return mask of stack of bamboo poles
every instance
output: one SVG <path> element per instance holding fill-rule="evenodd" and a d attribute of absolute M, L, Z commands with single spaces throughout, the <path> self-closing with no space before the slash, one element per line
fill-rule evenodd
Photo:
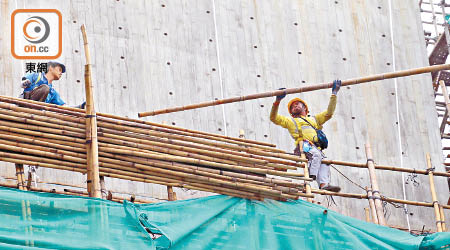
<path fill-rule="evenodd" d="M 267 198 L 279 200 L 296 199 L 300 196 L 313 197 L 302 192 L 302 185 L 293 179 L 311 180 L 295 170 L 304 167 L 304 163 L 298 163 L 300 159 L 275 148 L 275 145 L 238 138 L 234 138 L 131 119 L 105 114 L 97 113 L 98 128 L 99 168 L 101 176 L 180 187 L 260 200 Z M 59 106 L 15 98 L 0 96 L 0 161 L 31 165 L 86 173 L 86 133 L 85 110 Z"/>

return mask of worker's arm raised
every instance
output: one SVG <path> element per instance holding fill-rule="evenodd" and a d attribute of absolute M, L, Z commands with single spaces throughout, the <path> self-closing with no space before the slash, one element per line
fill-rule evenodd
<path fill-rule="evenodd" d="M 286 95 L 287 94 L 282 94 L 284 95 L 277 96 L 275 101 L 273 104 L 270 115 L 270 119 L 272 122 L 285 128 L 287 128 L 289 123 L 293 123 L 286 117 L 278 114 L 278 111 L 279 105 L 281 101 Z M 280 88 L 280 90 L 284 89 L 285 88 Z"/>
<path fill-rule="evenodd" d="M 340 89 L 342 82 L 341 84 L 341 80 L 335 80 L 333 83 L 332 94 L 330 98 L 330 99 L 327 110 L 315 116 L 316 120 L 317 121 L 319 126 L 320 126 L 330 119 L 334 113 L 336 107 L 337 99 L 337 94 Z"/>

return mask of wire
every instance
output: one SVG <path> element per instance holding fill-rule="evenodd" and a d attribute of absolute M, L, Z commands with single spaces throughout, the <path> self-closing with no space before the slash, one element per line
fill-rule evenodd
<path fill-rule="evenodd" d="M 403 208 L 404 211 L 407 215 L 408 211 L 407 208 L 405 204 L 399 204 L 389 201 L 383 201 L 383 211 L 386 218 L 387 216 L 386 220 L 390 215 L 391 214 L 388 210 L 386 206 L 388 204 L 392 205 L 395 208 Z M 363 190 L 366 191 L 366 189 L 359 184 L 353 181 L 348 177 L 340 171 L 333 165 L 329 165 L 334 169 L 346 179 L 351 183 Z M 381 198 L 387 199 L 386 198 L 388 197 L 381 195 L 380 194 Z"/>
<path fill-rule="evenodd" d="M 329 165 L 334 169 L 346 179 L 353 184 L 363 190 L 366 191 L 364 187 L 363 187 L 359 184 L 353 181 L 348 177 L 345 175 L 335 167 L 333 166 L 335 165 Z"/>

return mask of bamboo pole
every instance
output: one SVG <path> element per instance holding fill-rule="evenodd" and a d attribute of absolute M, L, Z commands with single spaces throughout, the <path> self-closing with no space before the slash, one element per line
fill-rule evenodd
<path fill-rule="evenodd" d="M 328 83 L 325 83 L 314 85 L 288 89 L 262 93 L 224 99 L 176 107 L 153 111 L 137 113 L 139 117 L 143 117 L 169 113 L 174 112 L 183 111 L 205 107 L 223 104 L 263 98 L 277 96 L 284 94 L 289 94 L 300 93 L 324 89 L 332 88 L 333 84 L 332 82 Z M 346 86 L 387 79 L 402 77 L 413 75 L 433 72 L 450 69 L 450 64 L 443 64 L 441 65 L 437 65 L 418 68 L 374 75 L 342 81 L 342 86 Z"/>
<path fill-rule="evenodd" d="M 402 168 L 391 167 L 389 166 L 375 165 L 375 169 L 391 170 L 410 173 L 427 174 L 425 170 L 421 170 Z M 365 165 L 367 164 L 346 162 L 333 160 L 323 160 L 324 163 L 329 164 L 341 165 L 345 166 L 358 167 L 368 167 Z M 436 171 L 434 175 L 439 176 L 446 176 L 450 177 L 450 173 L 437 172 Z M 291 158 L 295 158 L 292 155 L 289 159 L 290 160 L 294 160 Z M 264 160 L 268 161 L 271 158 L 265 158 Z M 235 154 L 235 152 L 229 151 L 231 153 Z M 48 132 L 50 130 L 44 130 Z M 287 162 L 283 162 L 284 165 Z M 10 126 L 11 123 L 7 124 Z M 31 127 L 29 128 L 33 128 L 35 127 Z M 209 150 L 212 148 L 208 148 Z M 246 154 L 241 154 L 244 155 Z"/>
<path fill-rule="evenodd" d="M 43 144 L 48 147 L 43 147 L 32 145 L 25 144 L 21 143 L 15 143 L 1 140 L 4 144 L 18 147 L 29 148 L 41 151 L 43 151 L 38 153 L 40 154 L 44 154 L 41 152 L 47 152 L 54 153 L 71 156 L 79 158 L 83 158 L 83 154 L 73 153 L 69 151 L 60 150 L 56 150 L 49 148 L 47 148 L 53 144 L 47 143 L 43 143 Z M 244 178 L 248 179 L 249 178 L 254 180 L 272 183 L 273 182 L 277 183 L 281 185 L 288 184 L 292 185 L 294 183 L 289 183 L 279 180 L 270 179 L 258 177 L 254 177 L 237 173 L 233 173 L 235 174 L 226 174 L 234 177 L 232 178 Z M 84 162 L 83 160 L 79 159 L 74 161 L 76 162 Z M 37 144 L 41 144 L 40 142 L 36 140 L 32 141 Z M 1 139 L 2 135 L 0 132 L 0 137 Z M 7 136 L 6 137 L 8 139 L 12 139 Z M 169 169 L 173 163 L 169 165 Z M 29 152 L 35 152 L 33 151 L 26 151 Z M 59 159 L 59 156 L 55 157 Z M 16 151 L 19 149 L 15 149 Z M 183 171 L 183 169 L 180 170 Z M 16 139 L 18 138 L 13 138 Z M 11 148 L 6 148 L 9 149 Z"/>
<path fill-rule="evenodd" d="M 90 54 L 87 37 L 86 30 L 84 24 L 81 27 L 83 37 L 85 54 L 86 58 L 85 73 L 85 81 L 86 103 L 86 134 L 87 156 L 87 174 L 88 192 L 90 197 L 101 198 L 101 192 L 99 176 L 98 147 L 97 132 L 97 122 L 95 109 L 94 104 L 93 91 L 93 87 L 91 73 L 92 71 L 90 59 Z"/>
<path fill-rule="evenodd" d="M 56 182 L 45 182 L 37 181 L 37 183 L 45 185 L 56 185 L 70 187 L 70 188 L 64 188 L 65 191 L 67 189 L 67 191 L 72 190 L 71 188 L 77 188 L 85 190 L 87 188 L 83 186 L 75 186 L 73 185 Z M 65 194 L 68 192 L 64 191 L 59 191 L 53 188 L 53 189 L 44 188 L 38 187 L 31 187 L 30 191 L 53 193 Z M 144 199 L 138 198 L 136 198 L 136 202 L 141 203 L 154 203 L 157 201 L 154 201 L 146 199 L 147 198 L 153 199 L 164 200 L 159 198 L 149 197 L 143 196 L 144 197 L 146 197 Z M 17 188 L 17 185 L 11 184 L 10 185 L 8 181 L 6 182 L 0 182 L 0 186 L 2 186 L 12 188 Z M 115 194 L 117 195 L 114 195 L 114 199 L 118 200 L 122 200 L 126 198 L 120 195 Z M 82 191 L 83 193 L 84 194 L 80 196 L 88 196 L 88 195 L 87 191 Z M 16 179 L 5 178 L 5 179 L 16 180 Z M 128 194 L 130 195 L 134 195 L 136 194 Z M 136 195 L 138 196 L 142 196 L 143 195 Z M 103 177 L 105 176 L 100 176 Z"/>
<path fill-rule="evenodd" d="M 366 222 L 370 222 L 370 215 L 369 208 L 365 207 L 364 209 Z"/>
<path fill-rule="evenodd" d="M 184 176 L 191 179 L 195 179 L 199 178 L 199 180 L 208 183 L 213 182 L 222 185 L 226 185 L 232 187 L 251 190 L 259 193 L 260 192 L 266 196 L 279 197 L 281 198 L 284 197 L 291 199 L 296 197 L 290 195 L 281 193 L 280 191 L 264 189 L 259 188 L 247 185 L 242 185 L 238 183 L 231 183 L 224 181 L 216 180 L 209 178 L 202 178 L 190 175 L 179 173 L 175 174 L 179 176 Z M 60 164 L 66 165 L 62 162 L 57 160 L 53 160 L 45 158 L 38 158 L 41 159 L 37 161 L 47 162 L 51 164 Z M 62 166 L 54 167 L 54 165 L 50 167 L 60 169 L 76 171 L 80 171 L 73 168 Z M 123 171 L 119 171 L 110 169 L 106 169 L 110 172 L 124 174 L 132 174 L 130 173 L 126 173 Z M 1 153 L 0 151 L 0 156 L 7 157 L 11 157 L 14 155 L 7 153 Z M 37 157 L 33 157 L 27 156 L 27 160 L 33 160 L 38 159 Z M 17 162 L 17 159 L 16 161 L 9 159 L 3 159 L 11 162 Z M 132 176 L 142 176 L 133 173 Z M 141 168 L 144 166 L 139 165 L 135 165 Z M 25 162 L 20 160 L 18 161 L 20 163 Z M 168 171 L 162 171 L 163 174 Z M 77 164 L 69 164 L 75 166 Z M 100 169 L 106 170 L 104 167 Z M 301 193 L 296 195 L 302 195 Z M 80 167 L 82 168 L 82 164 Z M 37 164 L 41 165 L 40 163 Z"/>
<path fill-rule="evenodd" d="M 370 180 L 372 188 L 372 194 L 373 194 L 376 211 L 377 218 L 380 225 L 386 226 L 386 221 L 385 221 L 383 209 L 380 194 L 379 188 L 377 180 L 375 171 L 373 158 L 370 145 L 368 142 L 365 146 L 365 150 L 367 159 L 367 164 L 369 172 Z"/>
<path fill-rule="evenodd" d="M 173 201 L 175 200 L 174 197 L 173 192 L 174 194 L 173 189 L 173 187 L 171 186 L 167 186 L 168 199 L 169 201 Z"/>
<path fill-rule="evenodd" d="M 4 115 L 7 114 L 11 114 L 12 112 L 0 109 L 0 119 L 26 124 L 30 124 L 35 125 L 42 127 L 46 127 L 46 129 L 53 128 L 57 129 L 70 131 L 79 133 L 83 133 L 85 130 L 79 128 L 75 128 L 68 126 L 51 123 L 32 119 L 26 118 L 17 117 L 9 115 Z M 16 115 L 16 116 L 21 114 L 13 114 Z"/>
<path fill-rule="evenodd" d="M 376 210 L 374 201 L 371 188 L 366 187 L 367 196 L 372 216 L 372 222 L 376 224 L 379 224 L 379 222 L 377 214 L 377 210 Z"/>
<path fill-rule="evenodd" d="M 304 168 L 304 177 L 306 178 L 310 178 L 309 173 L 309 169 L 307 160 L 305 155 L 303 151 L 303 143 L 301 143 L 297 146 L 299 146 L 300 158 L 302 160 L 306 160 L 306 164 Z M 309 181 L 304 180 L 306 181 L 304 181 L 305 190 L 307 195 L 312 195 L 311 188 Z M 313 198 L 307 198 L 307 201 L 312 203 L 313 202 Z"/>
<path fill-rule="evenodd" d="M 246 139 L 226 136 L 218 134 L 214 134 L 201 131 L 191 130 L 171 125 L 161 124 L 118 116 L 110 114 L 101 113 L 97 113 L 98 119 L 103 121 L 112 122 L 116 124 L 132 124 L 132 126 L 155 130 L 160 131 L 164 131 L 160 129 L 164 129 L 169 130 L 175 133 L 180 132 L 189 133 L 202 138 L 212 138 L 216 139 L 221 138 L 234 141 L 236 143 L 243 142 L 258 145 L 272 147 L 276 147 L 276 145 L 269 143 Z M 22 99 L 11 97 L 4 96 L 0 96 L 0 101 L 11 103 L 19 104 L 31 108 L 42 109 L 50 111 L 58 112 L 79 117 L 83 116 L 84 110 L 76 108 L 64 106 L 60 106 L 53 104 L 44 103 L 31 100 Z M 121 121 L 127 122 L 128 123 L 119 122 Z M 75 119 L 72 116 L 71 119 Z"/>
<path fill-rule="evenodd" d="M 19 189 L 20 190 L 25 190 L 24 173 L 24 169 L 23 164 L 15 164 L 17 180 L 17 186 Z"/>
<path fill-rule="evenodd" d="M 204 139 L 210 140 L 212 139 L 221 143 L 238 144 L 234 146 L 243 147 L 248 147 L 271 152 L 283 152 L 285 151 L 275 148 L 266 146 L 256 145 L 251 143 L 241 142 L 236 142 L 232 140 L 228 139 L 209 137 L 200 137 L 192 133 L 188 133 L 184 132 L 173 133 L 170 131 L 164 130 L 160 130 L 162 129 L 157 130 L 145 128 L 137 128 L 129 126 L 117 125 L 106 122 L 100 121 L 98 126 L 116 130 L 125 131 L 135 132 L 148 135 L 154 135 L 152 136 L 158 135 L 164 137 L 176 139 L 181 139 L 186 140 L 186 137 L 195 142 L 202 142 L 205 144 L 209 143 Z M 201 140 L 196 138 L 202 138 Z"/>
<path fill-rule="evenodd" d="M 7 147 L 7 149 L 18 151 L 23 151 L 23 149 L 20 150 L 19 148 L 32 148 L 36 151 L 25 151 L 28 152 L 33 152 L 40 155 L 49 156 L 46 152 L 55 153 L 60 153 L 59 151 L 53 152 L 53 150 L 46 148 L 38 146 L 22 144 L 13 143 L 11 144 L 16 147 L 10 148 L 12 147 Z M 156 166 L 162 167 L 161 166 L 168 168 L 174 169 L 182 172 L 187 170 L 188 169 L 181 168 L 177 168 L 177 167 L 170 164 L 162 165 L 160 164 Z M 0 142 L 6 145 L 10 145 L 10 142 L 6 141 L 0 140 Z M 205 173 L 201 171 L 196 171 L 191 173 L 193 173 L 200 174 L 204 173 L 202 174 L 204 175 Z M 80 159 L 76 160 L 72 160 L 72 161 L 79 162 L 83 162 L 86 160 Z M 210 176 L 217 178 L 218 177 L 222 177 L 215 174 L 210 174 Z M 227 180 L 231 180 L 234 179 L 229 176 Z M 138 161 L 137 162 L 145 163 L 148 161 Z M 122 157 L 120 157 L 126 159 L 124 160 L 129 160 L 128 158 Z M 280 187 L 275 187 L 281 189 L 279 190 L 284 190 Z M 82 158 L 82 154 L 81 156 L 77 156 L 77 157 Z M 102 158 L 100 158 L 104 161 L 106 159 Z M 117 164 L 124 164 L 121 162 Z M 57 155 L 56 158 L 60 158 Z M 296 190 L 293 191 L 296 192 Z"/>
<path fill-rule="evenodd" d="M 26 189 L 27 190 L 31 190 L 32 180 L 32 173 L 29 169 L 27 182 Z M 30 165 L 29 167 L 31 167 Z"/>
<path fill-rule="evenodd" d="M 440 213 L 439 203 L 437 199 L 434 181 L 433 174 L 433 170 L 431 160 L 429 153 L 426 154 L 427 165 L 427 169 L 429 172 L 430 190 L 432 198 L 434 210 L 435 212 L 435 217 L 437 230 L 438 232 L 442 232 L 441 214 Z"/>
<path fill-rule="evenodd" d="M 442 231 L 445 232 L 447 231 L 446 226 L 445 220 L 444 209 L 442 205 L 439 208 L 440 212 L 440 216 L 441 220 Z"/>
<path fill-rule="evenodd" d="M 101 193 L 102 199 L 106 199 L 107 193 L 105 186 L 105 181 L 104 176 L 100 176 L 100 181 Z"/>
<path fill-rule="evenodd" d="M 77 118 L 70 116 L 60 114 L 43 110 L 30 109 L 0 102 L 0 107 L 2 111 L 11 111 L 10 114 L 17 116 L 34 120 L 37 120 L 45 122 L 49 122 L 61 125 L 74 127 L 77 128 L 85 129 L 85 118 Z"/>
<path fill-rule="evenodd" d="M 390 170 L 404 172 L 410 173 L 427 174 L 425 170 L 420 170 L 403 168 L 399 168 L 387 166 L 375 165 L 376 170 L 377 169 Z M 324 160 L 323 162 L 327 164 L 331 164 L 348 166 L 355 167 L 368 167 L 364 164 L 339 161 L 331 160 Z M 438 176 L 450 176 L 450 173 L 436 172 L 435 175 Z M 37 128 L 35 127 L 26 127 L 25 125 L 25 128 Z M 12 123 L 9 123 L 6 125 L 11 126 Z M 50 130 L 43 130 L 46 132 L 52 131 Z M 161 145 L 163 144 L 158 144 Z"/>

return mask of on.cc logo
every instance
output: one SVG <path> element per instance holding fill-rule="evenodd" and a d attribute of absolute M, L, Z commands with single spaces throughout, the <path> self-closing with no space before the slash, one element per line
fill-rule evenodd
<path fill-rule="evenodd" d="M 50 27 L 48 23 L 44 18 L 38 16 L 35 16 L 28 18 L 23 27 L 23 31 L 25 39 L 31 43 L 35 44 L 44 42 L 48 37 L 50 33 Z"/>
<path fill-rule="evenodd" d="M 62 15 L 57 9 L 15 9 L 11 15 L 11 54 L 17 59 L 55 59 L 61 56 L 62 50 Z"/>

